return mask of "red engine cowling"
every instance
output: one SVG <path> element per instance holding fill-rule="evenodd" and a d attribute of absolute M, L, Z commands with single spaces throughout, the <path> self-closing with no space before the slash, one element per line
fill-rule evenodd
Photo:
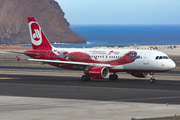
<path fill-rule="evenodd" d="M 105 67 L 90 67 L 88 71 L 89 76 L 94 78 L 101 79 L 107 78 L 109 74 L 109 69 Z"/>
<path fill-rule="evenodd" d="M 131 72 L 130 74 L 133 76 L 143 78 L 148 77 L 150 74 L 147 72 Z"/>

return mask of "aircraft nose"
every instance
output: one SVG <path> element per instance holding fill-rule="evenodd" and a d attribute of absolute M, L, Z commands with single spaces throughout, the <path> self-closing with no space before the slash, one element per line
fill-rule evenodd
<path fill-rule="evenodd" d="M 172 60 L 169 62 L 169 64 L 168 68 L 170 69 L 174 69 L 176 66 L 175 62 Z"/>

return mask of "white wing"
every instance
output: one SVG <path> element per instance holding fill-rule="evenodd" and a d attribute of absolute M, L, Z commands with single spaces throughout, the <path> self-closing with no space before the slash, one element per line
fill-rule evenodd
<path fill-rule="evenodd" d="M 47 63 L 55 63 L 68 64 L 78 65 L 87 66 L 100 66 L 109 67 L 113 67 L 109 64 L 104 64 L 96 63 L 92 63 L 80 62 L 66 61 L 52 60 L 37 59 L 36 59 L 27 59 L 30 61 L 42 62 Z"/>

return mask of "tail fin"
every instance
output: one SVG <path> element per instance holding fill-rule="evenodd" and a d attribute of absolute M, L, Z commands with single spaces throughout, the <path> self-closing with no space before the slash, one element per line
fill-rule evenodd
<path fill-rule="evenodd" d="M 41 28 L 37 22 L 36 21 L 34 17 L 28 17 L 27 20 L 28 18 L 28 23 L 30 34 L 31 41 L 33 49 L 38 49 L 47 50 L 51 50 L 52 48 L 51 44 L 50 43 L 41 29 Z"/>

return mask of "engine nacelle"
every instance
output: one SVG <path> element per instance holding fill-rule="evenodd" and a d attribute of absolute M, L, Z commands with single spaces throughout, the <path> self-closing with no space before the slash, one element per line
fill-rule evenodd
<path fill-rule="evenodd" d="M 147 72 L 131 72 L 130 74 L 133 76 L 143 78 L 149 77 L 147 76 L 151 75 Z"/>
<path fill-rule="evenodd" d="M 109 75 L 109 69 L 105 67 L 90 67 L 88 71 L 88 75 L 91 77 L 99 79 L 103 79 L 108 77 Z"/>

